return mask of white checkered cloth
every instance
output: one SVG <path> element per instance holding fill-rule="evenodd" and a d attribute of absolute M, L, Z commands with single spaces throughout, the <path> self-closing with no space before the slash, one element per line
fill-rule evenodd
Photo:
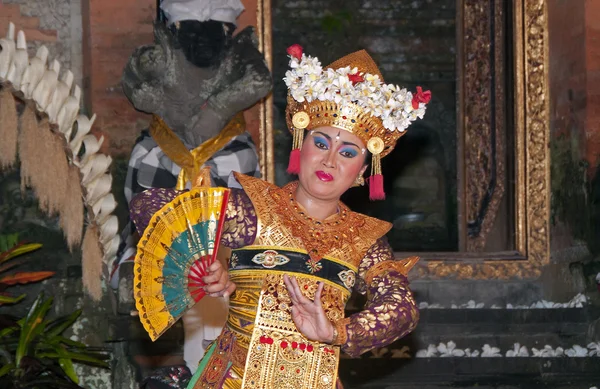
<path fill-rule="evenodd" d="M 135 195 L 147 189 L 156 187 L 161 188 L 174 188 L 181 168 L 168 158 L 149 134 L 148 131 L 143 131 L 132 151 L 129 161 L 124 190 L 128 204 Z M 211 182 L 213 186 L 227 187 L 230 175 L 233 171 L 256 177 L 261 177 L 256 148 L 249 134 L 246 132 L 235 137 L 220 150 L 215 153 L 203 166 L 209 166 L 211 170 Z M 116 289 L 118 281 L 118 266 L 135 255 L 137 242 L 133 235 L 135 229 L 132 223 L 128 222 L 121 234 L 121 244 L 111 279 L 111 285 Z"/>

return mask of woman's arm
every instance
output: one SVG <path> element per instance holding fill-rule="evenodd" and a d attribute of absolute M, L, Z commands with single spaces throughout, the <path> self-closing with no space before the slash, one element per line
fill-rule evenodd
<path fill-rule="evenodd" d="M 419 316 L 418 310 L 407 280 L 406 275 L 412 266 L 419 259 L 415 257 L 400 261 L 394 260 L 392 250 L 386 239 L 382 237 L 370 249 L 360 265 L 359 270 L 357 288 L 359 292 L 367 294 L 367 302 L 364 310 L 334 323 L 337 333 L 337 337 L 334 343 L 340 345 L 343 351 L 349 355 L 355 357 L 372 349 L 385 346 L 410 333 L 416 326 Z"/>

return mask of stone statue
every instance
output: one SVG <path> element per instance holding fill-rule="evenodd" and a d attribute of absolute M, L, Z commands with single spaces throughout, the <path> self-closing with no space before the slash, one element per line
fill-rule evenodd
<path fill-rule="evenodd" d="M 136 109 L 153 115 L 150 132 L 144 131 L 134 147 L 130 157 L 125 185 L 125 196 L 128 202 L 136 194 L 151 187 L 175 187 L 182 167 L 177 164 L 159 138 L 150 136 L 157 116 L 189 151 L 222 136 L 240 116 L 243 111 L 257 103 L 269 93 L 272 83 L 271 75 L 263 56 L 258 50 L 258 41 L 251 26 L 234 35 L 235 20 L 243 8 L 239 0 L 163 0 L 160 6 L 168 22 L 157 21 L 154 25 L 154 44 L 140 47 L 133 52 L 125 68 L 122 79 L 124 93 Z M 257 152 L 249 134 L 243 129 L 226 139 L 218 150 L 212 150 L 202 166 L 211 166 L 212 185 L 225 186 L 232 170 L 260 177 Z M 195 317 L 184 317 L 185 336 L 184 359 L 193 370 L 203 352 L 200 344 L 217 336 L 225 320 L 227 307 L 210 299 L 203 299 L 197 306 L 200 310 Z M 111 285 L 120 291 L 118 300 L 123 300 L 121 290 L 131 277 L 131 262 L 135 256 L 135 249 L 138 238 L 130 223 L 122 233 L 122 245 L 119 256 L 119 266 L 114 269 Z M 214 323 L 206 320 L 207 316 L 218 317 Z M 128 295 L 129 302 L 133 308 L 132 296 Z M 163 372 L 162 377 L 167 376 L 174 372 Z M 154 387 L 149 382 L 145 387 Z"/>
<path fill-rule="evenodd" d="M 185 19 L 169 30 L 163 23 L 157 22 L 154 27 L 155 45 L 139 47 L 131 57 L 124 72 L 122 82 L 125 93 L 137 110 L 159 115 L 186 144 L 197 145 L 219 133 L 233 116 L 253 105 L 268 94 L 271 87 L 271 76 L 262 55 L 257 48 L 257 40 L 252 27 L 248 27 L 232 38 L 233 26 L 227 23 L 212 21 L 203 22 Z M 221 43 L 216 47 L 206 40 L 220 31 L 224 35 L 217 37 Z M 204 51 L 208 45 L 209 55 Z M 197 45 L 189 44 L 196 40 Z"/>

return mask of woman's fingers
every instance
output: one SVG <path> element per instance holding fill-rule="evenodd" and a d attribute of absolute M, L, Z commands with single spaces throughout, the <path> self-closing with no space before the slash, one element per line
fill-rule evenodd
<path fill-rule="evenodd" d="M 284 274 L 283 279 L 290 298 L 291 299 L 293 304 L 298 303 L 297 297 L 296 296 L 295 289 L 292 283 L 291 278 L 286 274 Z"/>
<path fill-rule="evenodd" d="M 229 281 L 225 289 L 224 295 L 222 296 L 226 298 L 232 295 L 236 288 L 236 284 L 233 282 Z"/>
<path fill-rule="evenodd" d="M 315 294 L 315 300 L 313 301 L 306 297 L 301 291 L 301 289 L 297 280 L 295 277 L 291 277 L 287 275 L 284 275 L 284 282 L 288 291 L 288 293 L 293 304 L 298 305 L 308 305 L 315 304 L 320 306 L 321 302 L 320 301 L 324 284 L 320 281 L 317 290 Z"/>
<path fill-rule="evenodd" d="M 318 285 L 317 290 L 315 294 L 314 303 L 319 305 L 320 307 L 321 305 L 321 297 L 324 286 L 324 284 L 323 282 L 319 282 Z"/>
<path fill-rule="evenodd" d="M 207 284 L 211 284 L 220 281 L 223 277 L 223 276 L 227 274 L 224 270 L 219 261 L 215 261 L 207 268 L 208 272 L 207 276 L 202 277 L 202 280 Z"/>

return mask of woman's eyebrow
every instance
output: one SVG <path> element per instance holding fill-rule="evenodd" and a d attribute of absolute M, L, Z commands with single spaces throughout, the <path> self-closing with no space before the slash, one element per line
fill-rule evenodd
<path fill-rule="evenodd" d="M 316 131 L 314 132 L 323 136 L 328 139 L 330 143 L 332 140 L 332 138 L 328 135 L 324 133 L 319 131 Z"/>
<path fill-rule="evenodd" d="M 332 141 L 332 137 L 327 134 L 319 131 L 314 131 L 315 134 L 319 134 L 326 138 L 330 142 Z M 359 149 L 361 149 L 358 145 L 352 142 L 346 141 L 342 141 L 343 146 L 344 145 L 353 146 Z"/>
<path fill-rule="evenodd" d="M 347 141 L 343 141 L 342 144 L 344 145 L 353 146 L 359 149 L 361 149 L 358 145 L 352 142 Z"/>

